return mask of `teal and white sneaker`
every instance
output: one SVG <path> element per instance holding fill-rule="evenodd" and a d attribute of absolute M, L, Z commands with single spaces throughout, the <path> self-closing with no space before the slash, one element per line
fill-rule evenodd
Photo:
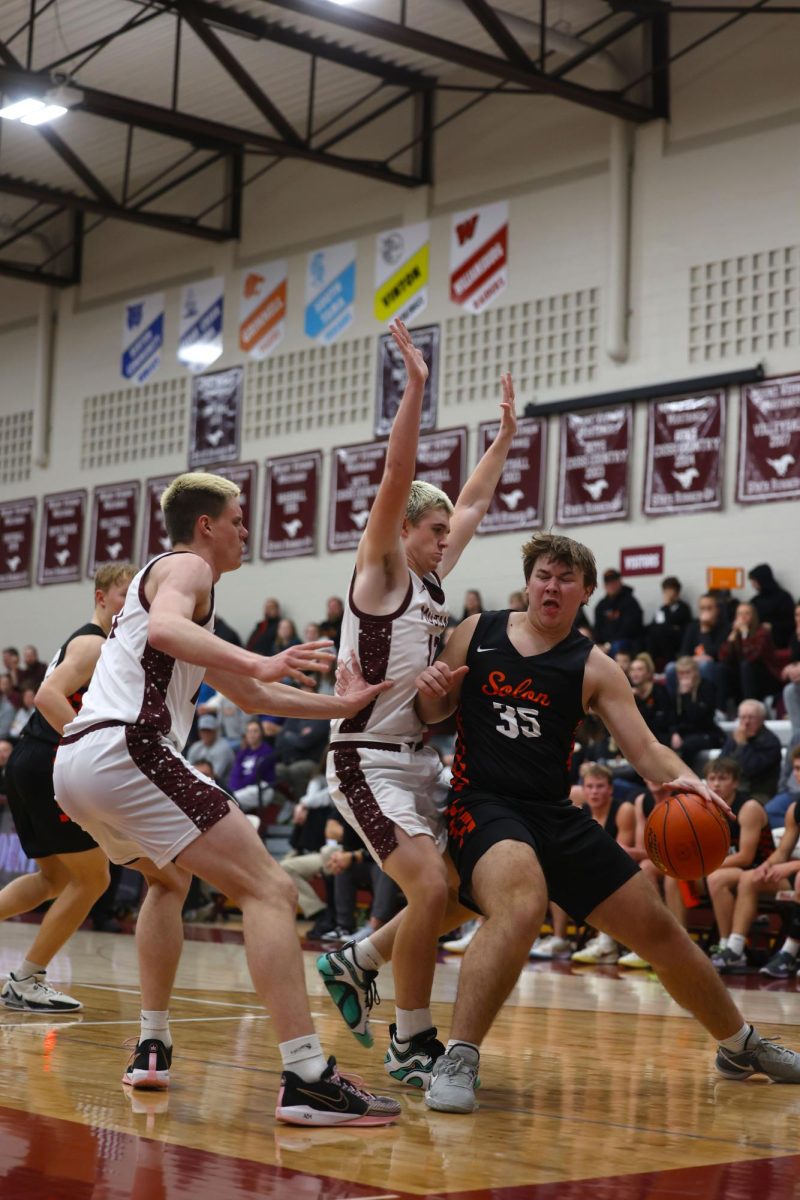
<path fill-rule="evenodd" d="M 366 1048 L 373 1047 L 374 1040 L 369 1021 L 371 1009 L 381 1003 L 376 984 L 377 971 L 359 968 L 344 952 L 349 950 L 353 955 L 353 943 L 349 942 L 339 949 L 321 955 L 316 961 L 316 966 L 331 998 L 357 1041 Z"/>
<path fill-rule="evenodd" d="M 418 1089 L 427 1089 L 434 1063 L 446 1052 L 443 1044 L 437 1040 L 437 1028 L 431 1028 L 415 1035 L 407 1042 L 398 1042 L 396 1034 L 396 1024 L 390 1024 L 390 1044 L 384 1060 L 384 1068 L 390 1076 L 399 1082 Z"/>

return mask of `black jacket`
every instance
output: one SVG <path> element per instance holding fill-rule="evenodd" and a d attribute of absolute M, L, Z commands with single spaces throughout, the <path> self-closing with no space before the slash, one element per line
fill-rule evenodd
<path fill-rule="evenodd" d="M 762 727 L 756 735 L 740 746 L 730 734 L 721 749 L 721 756 L 733 758 L 738 762 L 742 772 L 741 786 L 752 796 L 766 796 L 771 798 L 776 792 L 781 762 L 781 743 L 777 736 L 766 727 Z"/>
<path fill-rule="evenodd" d="M 630 587 L 625 584 L 614 598 L 607 595 L 600 599 L 595 610 L 595 639 L 598 644 L 611 643 L 621 639 L 636 640 L 641 636 L 643 619 L 642 610 Z"/>
<path fill-rule="evenodd" d="M 727 638 L 731 628 L 722 618 L 710 630 L 704 631 L 700 629 L 700 620 L 694 620 L 688 625 L 684 634 L 680 649 L 680 655 L 694 657 L 699 646 L 703 646 L 703 653 L 716 661 L 719 660 L 719 651 L 721 646 Z"/>
<path fill-rule="evenodd" d="M 714 745 L 721 746 L 726 737 L 714 720 L 716 693 L 713 683 L 706 679 L 701 679 L 696 694 L 677 694 L 674 699 L 673 723 L 671 729 L 671 733 L 677 733 L 683 738 L 696 734 L 706 734 L 714 737 Z"/>
<path fill-rule="evenodd" d="M 772 570 L 768 564 L 759 564 L 749 574 L 749 579 L 754 579 L 760 584 L 760 591 L 751 598 L 750 602 L 756 610 L 761 622 L 768 622 L 771 627 L 773 643 L 779 649 L 787 647 L 794 628 L 794 599 L 785 589 L 781 588 L 775 579 Z"/>

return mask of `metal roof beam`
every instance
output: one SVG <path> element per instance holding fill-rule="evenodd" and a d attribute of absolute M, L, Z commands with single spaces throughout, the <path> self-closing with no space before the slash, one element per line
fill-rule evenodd
<path fill-rule="evenodd" d="M 526 52 L 494 9 L 484 0 L 462 0 L 465 6 L 479 22 L 508 60 L 526 69 L 532 68 L 534 64 Z"/>
<path fill-rule="evenodd" d="M 617 92 L 596 90 L 552 77 L 537 69 L 519 65 L 468 46 L 431 35 L 409 26 L 379 18 L 365 12 L 337 6 L 334 10 L 328 0 L 270 0 L 271 4 L 312 18 L 348 28 L 360 34 L 375 38 L 497 78 L 522 85 L 533 92 L 548 94 L 626 119 L 638 122 L 652 120 L 655 114 L 647 107 L 624 99 Z"/>
<path fill-rule="evenodd" d="M 562 78 L 605 49 L 614 42 L 641 25 L 648 18 L 641 16 L 634 16 L 624 23 L 609 31 L 594 43 L 590 44 L 563 63 L 552 73 L 555 78 Z"/>

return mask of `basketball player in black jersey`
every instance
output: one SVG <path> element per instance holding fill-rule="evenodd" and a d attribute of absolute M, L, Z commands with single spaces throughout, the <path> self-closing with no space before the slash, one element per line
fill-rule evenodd
<path fill-rule="evenodd" d="M 456 709 L 458 734 L 449 811 L 449 848 L 461 879 L 462 897 L 484 912 L 486 919 L 467 950 L 461 971 L 448 1051 L 436 1062 L 425 1096 L 428 1106 L 439 1111 L 472 1112 L 480 1044 L 518 977 L 551 898 L 577 921 L 585 921 L 626 945 L 651 964 L 671 996 L 698 1019 L 719 1044 L 715 1067 L 727 1078 L 746 1078 L 759 1072 L 776 1081 L 800 1083 L 800 1055 L 762 1039 L 744 1019 L 710 963 L 663 904 L 632 858 L 588 815 L 570 802 L 568 767 L 574 730 L 588 710 L 598 715 L 638 773 L 656 783 L 697 794 L 730 814 L 728 806 L 669 749 L 656 741 L 636 709 L 628 681 L 616 663 L 573 628 L 577 613 L 596 587 L 596 565 L 590 550 L 568 538 L 539 532 L 522 550 L 529 605 L 526 613 L 492 612 L 470 617 L 455 630 L 441 657 L 418 676 L 418 712 L 428 724 L 442 720 Z"/>
<path fill-rule="evenodd" d="M 7 799 L 25 856 L 37 860 L 37 872 L 18 877 L 0 891 L 0 920 L 31 911 L 47 900 L 54 899 L 24 960 L 13 970 L 0 995 L 5 1007 L 45 1014 L 76 1011 L 82 1003 L 47 984 L 44 973 L 51 960 L 82 923 L 91 908 L 108 886 L 108 860 L 92 838 L 57 806 L 53 789 L 53 763 L 63 728 L 78 711 L 115 615 L 121 610 L 135 568 L 127 564 L 109 564 L 99 568 L 95 576 L 95 607 L 91 620 L 71 634 L 57 652 L 36 695 L 36 706 L 6 766 Z"/>

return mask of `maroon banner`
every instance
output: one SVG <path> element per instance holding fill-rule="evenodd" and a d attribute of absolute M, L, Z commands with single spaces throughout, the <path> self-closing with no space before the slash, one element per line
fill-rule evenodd
<path fill-rule="evenodd" d="M 41 585 L 75 582 L 81 578 L 80 558 L 87 498 L 87 490 L 79 490 L 44 496 L 37 576 L 37 583 Z"/>
<path fill-rule="evenodd" d="M 620 549 L 620 573 L 624 576 L 631 576 L 661 574 L 664 568 L 664 546 L 649 546 Z"/>
<path fill-rule="evenodd" d="M 419 438 L 415 472 L 415 478 L 430 483 L 444 491 L 454 505 L 463 486 L 466 462 L 467 428 L 457 428 L 438 432 Z"/>
<path fill-rule="evenodd" d="M 237 462 L 239 455 L 240 434 L 243 390 L 243 367 L 235 367 L 193 378 L 189 446 L 189 469 L 206 468 L 208 464 Z"/>
<path fill-rule="evenodd" d="M 160 506 L 160 499 L 162 494 L 176 476 L 176 474 L 150 478 L 146 481 L 145 491 L 140 562 L 143 566 L 153 558 L 171 549 L 171 543 L 167 536 L 163 513 Z"/>
<path fill-rule="evenodd" d="M 556 522 L 561 525 L 584 524 L 626 519 L 629 509 L 628 464 L 631 444 L 632 410 L 630 404 L 618 407 L 561 415 L 559 478 Z"/>
<path fill-rule="evenodd" d="M 35 515 L 37 502 L 33 497 L 20 500 L 3 502 L 0 506 L 0 591 L 31 586 Z"/>
<path fill-rule="evenodd" d="M 327 547 L 329 551 L 352 549 L 357 547 L 383 474 L 387 443 L 383 441 L 336 448 L 332 455 Z"/>
<path fill-rule="evenodd" d="M 725 430 L 725 392 L 717 391 L 704 396 L 652 401 L 648 407 L 647 455 L 643 504 L 643 513 L 653 516 L 722 508 L 722 482 Z"/>
<path fill-rule="evenodd" d="M 383 334 L 378 339 L 378 359 L 374 434 L 379 437 L 389 433 L 405 387 L 407 374 L 404 362 L 390 334 Z M 412 335 L 415 346 L 421 351 L 429 372 L 425 387 L 419 430 L 434 429 L 436 425 L 438 390 L 440 331 L 438 324 L 414 329 Z"/>
<path fill-rule="evenodd" d="M 491 534 L 529 529 L 537 529 L 543 527 L 547 424 L 543 418 L 525 418 L 520 420 L 499 482 L 487 513 L 477 530 L 477 534 Z M 482 457 L 495 438 L 501 423 L 495 421 L 479 424 L 478 457 Z"/>
<path fill-rule="evenodd" d="M 261 558 L 265 560 L 280 559 L 312 555 L 316 552 L 316 531 L 319 487 L 322 456 L 318 450 L 307 453 L 280 457 L 266 460 L 266 469 L 261 551 Z"/>
<path fill-rule="evenodd" d="M 94 490 L 90 540 L 87 563 L 87 575 L 92 578 L 99 566 L 109 562 L 134 562 L 134 544 L 135 527 L 140 493 L 140 484 L 137 480 L 126 483 L 100 486 Z"/>
<path fill-rule="evenodd" d="M 745 386 L 742 390 L 737 489 L 737 500 L 741 503 L 757 503 L 800 498 L 800 376 L 791 376 Z"/>
<path fill-rule="evenodd" d="M 207 470 L 233 482 L 240 488 L 239 502 L 242 509 L 244 524 L 248 531 L 248 538 L 242 558 L 243 563 L 252 561 L 255 541 L 255 526 L 256 512 L 255 501 L 256 491 L 257 463 L 251 462 L 242 464 L 208 466 Z"/>

